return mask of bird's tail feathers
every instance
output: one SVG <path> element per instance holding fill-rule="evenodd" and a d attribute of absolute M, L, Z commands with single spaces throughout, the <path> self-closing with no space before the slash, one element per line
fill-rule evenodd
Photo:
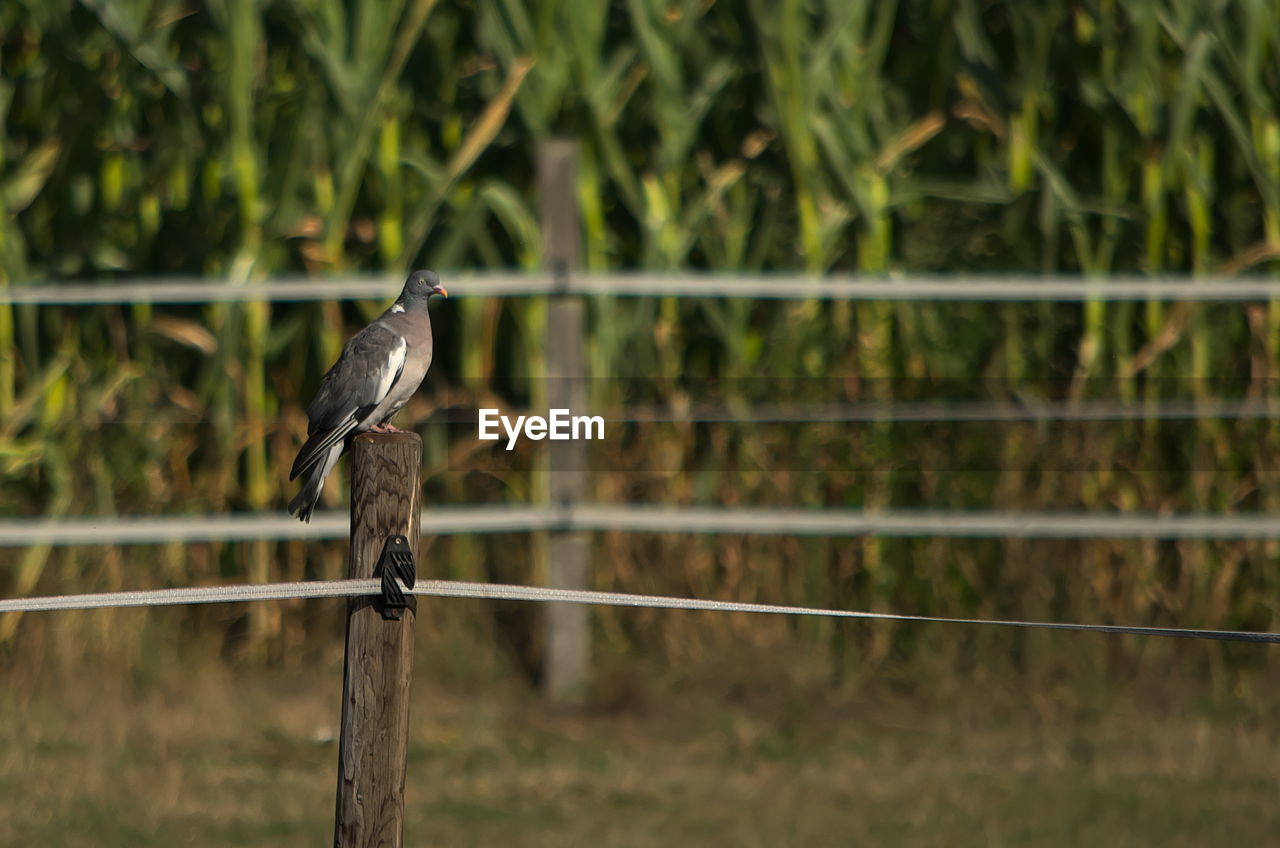
<path fill-rule="evenodd" d="M 301 489 L 288 505 L 289 512 L 304 522 L 308 522 L 321 495 L 325 480 L 336 464 L 344 446 L 340 443 L 329 448 L 329 453 L 322 463 L 313 464 L 303 484 Z"/>
<path fill-rule="evenodd" d="M 335 444 L 341 445 L 358 424 L 359 419 L 353 414 L 335 427 L 327 430 L 312 433 L 299 451 L 291 470 L 290 480 L 294 479 L 320 462 L 326 451 L 331 450 Z"/>
<path fill-rule="evenodd" d="M 319 499 L 323 484 L 323 478 L 317 473 L 313 473 L 307 478 L 298 494 L 289 503 L 288 508 L 289 512 L 303 522 L 309 522 L 310 518 Z"/>

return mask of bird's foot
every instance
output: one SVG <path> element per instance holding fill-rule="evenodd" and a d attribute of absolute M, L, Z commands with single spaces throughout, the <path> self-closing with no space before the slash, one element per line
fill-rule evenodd
<path fill-rule="evenodd" d="M 406 431 L 398 428 L 390 424 L 377 424 L 370 428 L 371 432 L 384 434 L 399 433 L 405 433 Z"/>

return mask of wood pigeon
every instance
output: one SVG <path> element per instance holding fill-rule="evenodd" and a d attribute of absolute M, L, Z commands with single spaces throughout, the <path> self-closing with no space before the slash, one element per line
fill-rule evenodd
<path fill-rule="evenodd" d="M 289 503 L 289 513 L 308 523 L 327 477 L 355 434 L 366 432 L 402 432 L 388 423 L 416 391 L 431 365 L 433 344 L 427 301 L 433 293 L 448 297 L 435 271 L 421 270 L 410 274 L 399 297 L 382 315 L 348 341 L 339 359 L 323 377 L 317 394 L 308 407 L 308 436 L 293 464 L 289 480 L 308 474 L 300 491 Z"/>

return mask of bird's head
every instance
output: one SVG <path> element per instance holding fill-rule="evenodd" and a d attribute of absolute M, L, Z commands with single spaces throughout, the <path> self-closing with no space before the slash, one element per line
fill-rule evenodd
<path fill-rule="evenodd" d="M 447 297 L 447 292 L 434 271 L 426 270 L 420 270 L 412 273 L 408 278 L 398 302 L 408 305 L 425 307 L 430 297 L 435 294 Z"/>

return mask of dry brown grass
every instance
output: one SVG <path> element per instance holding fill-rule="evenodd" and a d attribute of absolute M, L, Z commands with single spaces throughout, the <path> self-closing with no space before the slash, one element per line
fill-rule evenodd
<path fill-rule="evenodd" d="M 500 683 L 446 684 L 420 672 L 415 693 L 408 790 L 407 842 L 417 845 L 855 844 L 1087 844 L 1142 845 L 1266 844 L 1280 829 L 1274 798 L 1280 740 L 1275 722 L 1234 712 L 1212 716 L 1184 706 L 1187 696 L 1152 707 L 1121 697 L 1090 717 L 1067 717 L 1050 702 L 1025 700 L 1012 680 L 933 705 L 916 698 L 835 692 L 798 673 L 773 675 L 789 662 L 762 659 L 760 672 L 721 684 L 693 673 L 681 679 L 633 681 L 631 695 L 610 698 L 610 708 L 573 712 L 549 708 L 523 689 Z M 331 828 L 340 667 L 331 656 L 291 675 L 233 674 L 217 663 L 193 672 L 167 669 L 145 685 L 106 673 L 20 675 L 0 701 L 0 845 L 319 845 Z"/>

